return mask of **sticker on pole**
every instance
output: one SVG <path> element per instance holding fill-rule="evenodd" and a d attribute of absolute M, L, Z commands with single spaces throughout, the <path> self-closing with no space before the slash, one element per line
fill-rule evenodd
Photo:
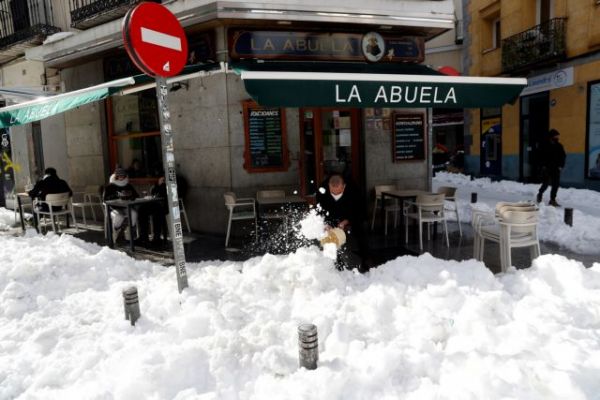
<path fill-rule="evenodd" d="M 180 73 L 186 63 L 188 54 L 188 45 L 184 30 L 175 16 L 165 7 L 156 3 L 144 2 L 129 10 L 124 19 L 122 29 L 125 49 L 136 66 L 145 74 L 156 77 L 171 77 Z"/>

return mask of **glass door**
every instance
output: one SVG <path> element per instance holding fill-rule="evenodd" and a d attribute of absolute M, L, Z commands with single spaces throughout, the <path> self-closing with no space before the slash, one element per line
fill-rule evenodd
<path fill-rule="evenodd" d="M 301 114 L 301 178 L 303 194 L 307 196 L 315 195 L 320 185 L 327 176 L 336 173 L 341 174 L 348 180 L 358 183 L 360 178 L 359 109 L 302 109 Z"/>

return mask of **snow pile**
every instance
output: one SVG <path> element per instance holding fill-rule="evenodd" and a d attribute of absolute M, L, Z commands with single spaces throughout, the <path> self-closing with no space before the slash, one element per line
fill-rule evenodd
<path fill-rule="evenodd" d="M 7 208 L 0 207 L 0 231 L 3 230 L 8 230 L 13 224 L 15 220 L 14 217 L 14 211 L 6 209 Z"/>
<path fill-rule="evenodd" d="M 473 260 L 460 262 L 439 260 L 428 255 L 398 258 L 364 275 L 336 269 L 317 247 L 303 248 L 287 256 L 266 255 L 243 262 L 188 264 L 189 288 L 179 295 L 174 271 L 131 259 L 124 254 L 64 236 L 49 235 L 24 238 L 2 237 L 0 252 L 0 399 L 18 398 L 211 399 L 447 399 L 470 398 L 567 399 L 595 398 L 600 390 L 600 263 L 587 270 L 579 263 L 558 256 L 541 256 L 530 268 L 495 277 L 483 264 Z M 298 369 L 297 325 L 309 322 L 318 325 L 320 352 L 319 369 L 312 371 Z M 131 285 L 138 286 L 142 316 L 134 328 L 123 318 L 122 289 Z"/>

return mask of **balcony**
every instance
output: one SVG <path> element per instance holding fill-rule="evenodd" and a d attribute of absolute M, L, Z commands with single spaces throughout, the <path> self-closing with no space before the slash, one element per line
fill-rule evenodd
<path fill-rule="evenodd" d="M 0 63 L 5 62 L 18 57 L 24 53 L 26 49 L 32 47 L 40 45 L 47 36 L 60 31 L 60 28 L 53 26 L 52 0 L 20 0 L 18 1 L 4 1 L 0 2 Z"/>
<path fill-rule="evenodd" d="M 565 30 L 566 18 L 554 18 L 532 28 L 502 40 L 502 73 L 514 73 L 523 72 L 533 67 L 540 66 L 564 59 L 566 55 L 566 45 Z"/>
<path fill-rule="evenodd" d="M 131 7 L 143 1 L 144 0 L 70 0 L 69 3 L 71 18 L 71 27 L 79 29 L 86 29 L 123 17 Z M 161 3 L 161 0 L 145 0 L 153 2 Z"/>

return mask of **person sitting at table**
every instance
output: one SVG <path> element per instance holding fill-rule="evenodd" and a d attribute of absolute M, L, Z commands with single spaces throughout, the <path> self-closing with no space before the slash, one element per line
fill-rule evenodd
<path fill-rule="evenodd" d="M 68 192 L 71 197 L 73 193 L 66 180 L 58 178 L 56 168 L 49 167 L 45 169 L 43 178 L 36 183 L 32 190 L 28 192 L 29 195 L 32 199 L 45 200 L 47 194 L 55 194 Z M 41 211 L 49 211 L 47 204 L 41 204 L 37 206 Z M 53 207 L 53 211 L 57 211 L 61 209 L 61 207 Z"/>
<path fill-rule="evenodd" d="M 336 266 L 340 270 L 344 268 L 350 269 L 354 268 L 358 268 L 360 272 L 366 272 L 368 269 L 365 258 L 366 245 L 362 227 L 363 219 L 363 214 L 359 196 L 353 185 L 347 185 L 345 180 L 341 174 L 332 174 L 317 191 L 316 197 L 316 201 L 325 220 L 328 230 L 336 227 L 344 230 L 346 234 L 346 242 L 338 251 Z"/>
<path fill-rule="evenodd" d="M 141 205 L 139 212 L 139 222 L 140 234 L 139 241 L 140 245 L 145 246 L 149 244 L 151 248 L 161 248 L 164 242 L 160 237 L 164 235 L 165 241 L 167 235 L 166 222 L 166 217 L 168 214 L 167 189 L 164 176 L 160 176 L 156 184 L 151 187 L 150 194 L 153 198 L 159 199 L 162 201 Z M 184 177 L 179 174 L 177 176 L 177 190 L 179 199 L 183 199 L 187 192 L 187 182 Z M 151 242 L 148 241 L 149 231 L 148 226 L 151 217 L 153 224 L 153 238 Z"/>
<path fill-rule="evenodd" d="M 109 184 L 105 187 L 103 195 L 103 201 L 114 200 L 134 200 L 140 196 L 135 189 L 129 182 L 127 173 L 125 169 L 117 167 L 109 179 Z M 113 227 L 113 238 L 116 240 L 120 232 L 124 222 L 127 217 L 127 211 L 124 209 L 113 209 L 110 214 Z M 131 210 L 131 226 L 135 228 L 137 221 L 137 210 Z"/>

